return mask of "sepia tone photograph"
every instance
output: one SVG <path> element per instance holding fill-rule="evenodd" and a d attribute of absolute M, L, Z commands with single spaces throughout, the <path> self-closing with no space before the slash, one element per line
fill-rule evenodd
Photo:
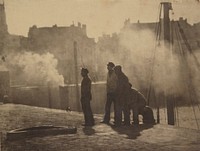
<path fill-rule="evenodd" d="M 200 20 L 200 0 L 62 0 L 0 0 L 0 151 L 129 151 L 200 151 L 200 146 Z"/>

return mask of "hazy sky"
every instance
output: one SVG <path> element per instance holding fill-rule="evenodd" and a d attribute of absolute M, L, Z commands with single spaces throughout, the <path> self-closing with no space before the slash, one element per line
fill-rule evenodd
<path fill-rule="evenodd" d="M 138 19 L 141 22 L 154 22 L 158 20 L 158 12 L 159 4 L 162 0 L 4 0 L 5 4 L 6 14 L 7 19 L 8 29 L 11 34 L 23 35 L 26 36 L 29 29 L 32 25 L 37 25 L 38 27 L 51 26 L 55 24 L 59 26 L 67 26 L 71 25 L 74 20 L 75 25 L 78 22 L 80 22 L 87 25 L 87 32 L 90 37 L 98 37 L 104 33 L 109 34 L 114 32 L 118 32 L 123 25 L 125 19 L 130 18 L 132 22 L 137 22 Z M 192 23 L 200 22 L 200 3 L 196 0 L 170 0 L 173 4 L 174 12 L 174 18 L 181 16 L 188 19 L 189 22 Z M 0 0 L 1 3 L 3 0 Z"/>

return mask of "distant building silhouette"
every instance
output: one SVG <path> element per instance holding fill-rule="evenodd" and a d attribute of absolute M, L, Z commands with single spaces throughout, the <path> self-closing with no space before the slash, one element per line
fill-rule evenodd
<path fill-rule="evenodd" d="M 60 27 L 56 25 L 54 25 L 51 27 L 40 27 L 40 28 L 35 25 L 31 27 L 30 28 L 28 34 L 28 39 L 27 49 L 28 49 L 34 52 L 41 53 L 39 54 L 49 52 L 53 54 L 58 60 L 58 67 L 59 73 L 63 75 L 65 78 L 66 82 L 70 83 L 74 83 L 74 51 L 73 44 L 75 40 L 77 42 L 78 50 L 77 58 L 78 62 L 78 66 L 80 67 L 84 65 L 87 65 L 87 67 L 94 70 L 95 58 L 95 43 L 94 38 L 89 38 L 87 35 L 86 29 L 86 25 L 79 23 L 76 27 L 73 23 L 71 26 L 67 27 Z"/>
<path fill-rule="evenodd" d="M 58 70 L 65 78 L 66 83 L 74 83 L 74 51 L 73 44 L 75 40 L 77 42 L 78 50 L 77 58 L 79 67 L 87 66 L 87 68 L 91 71 L 90 74 L 91 78 L 97 80 L 105 80 L 105 65 L 109 61 L 122 60 L 126 60 L 129 51 L 120 44 L 120 36 L 124 30 L 129 29 L 138 31 L 143 30 L 150 30 L 155 33 L 156 22 L 150 23 L 141 23 L 139 20 L 135 23 L 131 23 L 130 19 L 125 20 L 124 25 L 119 33 L 115 33 L 111 35 L 103 34 L 96 43 L 94 39 L 87 36 L 87 28 L 85 24 L 77 23 L 77 26 L 73 23 L 72 25 L 63 27 L 55 25 L 51 27 L 38 27 L 35 25 L 29 28 L 28 37 L 17 35 L 13 35 L 8 33 L 8 29 L 6 21 L 5 7 L 4 4 L 0 4 L 0 55 L 4 55 L 10 51 L 14 50 L 17 52 L 24 50 L 35 52 L 41 54 L 49 52 L 53 54 L 58 61 Z M 170 21 L 178 30 L 183 33 L 192 50 L 197 51 L 200 47 L 200 23 L 197 23 L 191 26 L 187 21 L 187 19 L 180 18 L 176 21 Z M 187 49 L 183 39 L 181 39 L 181 44 L 184 49 Z M 174 47 L 178 47 L 177 40 L 173 38 Z M 96 72 L 98 72 L 98 77 L 96 77 Z M 173 31 L 174 36 L 176 31 Z M 132 66 L 129 63 L 128 66 Z"/>
<path fill-rule="evenodd" d="M 10 52 L 8 51 L 16 50 L 20 50 L 24 47 L 22 47 L 22 43 L 23 39 L 27 39 L 23 36 L 9 34 L 8 29 L 7 23 L 6 20 L 6 16 L 5 7 L 4 3 L 0 3 L 0 55 L 4 55 L 5 54 Z"/>
<path fill-rule="evenodd" d="M 5 7 L 4 4 L 5 3 L 1 4 L 0 5 L 0 53 L 4 52 L 3 51 L 3 49 L 5 42 L 5 37 L 7 36 L 8 32 L 6 21 Z"/>
<path fill-rule="evenodd" d="M 199 46 L 200 42 L 200 23 L 195 23 L 197 24 L 192 25 L 187 22 L 187 19 L 183 19 L 183 17 L 180 17 L 179 20 L 174 21 L 173 19 L 171 22 L 171 31 L 173 35 L 174 44 L 177 45 L 177 40 L 175 30 L 178 30 L 178 32 L 183 32 L 189 43 L 192 49 L 195 50 L 200 48 Z M 132 23 L 131 24 L 130 19 L 126 19 L 128 20 L 125 20 L 123 28 L 121 29 L 121 33 L 122 32 L 127 29 L 136 30 L 134 31 L 148 30 L 152 31 L 154 34 L 156 29 L 157 23 L 158 22 L 150 23 L 141 23 L 138 19 L 138 22 L 136 23 Z M 184 43 L 182 38 L 182 45 L 184 49 Z M 162 36 L 161 39 L 162 41 Z M 181 30 L 183 31 L 180 31 Z"/>
<path fill-rule="evenodd" d="M 0 33 L 3 34 L 1 33 L 6 34 L 8 33 L 8 30 L 6 20 L 6 16 L 4 3 L 2 4 L 0 4 Z"/>

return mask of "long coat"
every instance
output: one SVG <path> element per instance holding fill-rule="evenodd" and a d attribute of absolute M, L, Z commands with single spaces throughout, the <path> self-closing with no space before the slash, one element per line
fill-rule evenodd
<path fill-rule="evenodd" d="M 89 77 L 87 76 L 85 77 L 84 77 L 81 83 L 81 101 L 90 101 L 92 99 L 91 88 L 91 81 Z"/>
<path fill-rule="evenodd" d="M 128 77 L 123 73 L 121 73 L 117 75 L 118 79 L 117 90 L 116 88 L 117 99 L 118 103 L 122 105 L 123 105 L 125 102 L 126 104 L 129 99 L 129 93 L 130 89 Z"/>

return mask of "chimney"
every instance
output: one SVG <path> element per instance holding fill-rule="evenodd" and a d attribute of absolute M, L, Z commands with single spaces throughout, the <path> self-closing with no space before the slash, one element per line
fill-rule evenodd
<path fill-rule="evenodd" d="M 82 23 L 78 22 L 78 27 L 81 28 L 81 24 Z"/>
<path fill-rule="evenodd" d="M 86 25 L 84 24 L 83 23 L 82 28 L 83 34 L 87 35 L 86 30 Z"/>

